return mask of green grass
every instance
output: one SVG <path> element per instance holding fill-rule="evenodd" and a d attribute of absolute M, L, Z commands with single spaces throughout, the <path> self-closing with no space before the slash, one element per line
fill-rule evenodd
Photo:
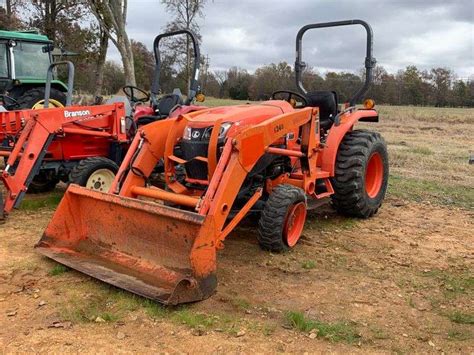
<path fill-rule="evenodd" d="M 231 300 L 232 305 L 241 310 L 247 310 L 251 308 L 251 304 L 247 300 L 239 298 L 238 298 Z"/>
<path fill-rule="evenodd" d="M 448 317 L 452 322 L 460 324 L 474 324 L 474 314 L 470 313 L 465 313 L 458 311 L 456 311 L 449 314 L 448 313 Z"/>
<path fill-rule="evenodd" d="M 316 218 L 307 218 L 306 225 L 309 229 L 319 231 L 325 231 L 344 230 L 348 230 L 352 229 L 357 226 L 358 220 L 354 218 L 344 217 L 336 215 L 332 215 L 327 218 L 324 218 L 319 216 Z"/>
<path fill-rule="evenodd" d="M 196 329 L 210 329 L 217 324 L 221 317 L 217 317 L 203 313 L 198 313 L 189 309 L 185 307 L 178 307 L 180 308 L 170 314 L 172 320 L 185 325 L 191 328 Z"/>
<path fill-rule="evenodd" d="M 36 211 L 43 208 L 48 208 L 53 209 L 57 207 L 63 196 L 63 193 L 57 192 L 53 192 L 44 197 L 32 196 L 27 196 L 22 202 L 19 209 L 27 211 Z"/>
<path fill-rule="evenodd" d="M 468 340 L 472 338 L 472 334 L 468 331 L 462 331 L 453 329 L 453 330 L 448 331 L 448 339 L 450 340 L 459 341 L 463 341 Z"/>
<path fill-rule="evenodd" d="M 313 330 L 317 330 L 318 337 L 326 339 L 335 342 L 340 342 L 353 343 L 361 337 L 355 327 L 348 322 L 338 322 L 330 323 L 306 318 L 303 313 L 299 312 L 291 311 L 286 313 L 286 321 L 292 328 L 305 333 L 311 332 Z"/>
<path fill-rule="evenodd" d="M 103 299 L 95 296 L 87 299 L 80 297 L 71 297 L 63 306 L 60 313 L 62 319 L 77 323 L 82 323 L 95 322 L 98 317 L 103 319 L 106 322 L 114 322 L 122 318 L 121 314 L 107 304 L 107 299 Z"/>
<path fill-rule="evenodd" d="M 432 270 L 422 274 L 425 278 L 426 277 L 434 278 L 440 285 L 443 289 L 445 297 L 451 297 L 456 296 L 462 294 L 470 293 L 474 292 L 474 277 L 472 273 L 464 273 L 456 274 L 450 273 L 446 271 L 440 270 Z"/>
<path fill-rule="evenodd" d="M 56 276 L 61 275 L 65 273 L 70 271 L 70 268 L 69 268 L 64 265 L 60 264 L 56 264 L 48 273 L 49 276 Z"/>
<path fill-rule="evenodd" d="M 374 339 L 382 340 L 390 338 L 388 334 L 382 329 L 374 326 L 373 325 L 370 329 L 372 333 Z"/>
<path fill-rule="evenodd" d="M 302 262 L 301 267 L 304 269 L 312 269 L 316 268 L 316 264 L 315 261 L 311 260 L 306 261 Z"/>
<path fill-rule="evenodd" d="M 428 201 L 435 204 L 455 206 L 470 209 L 474 208 L 474 190 L 470 187 L 450 184 L 448 180 L 442 184 L 421 178 L 410 178 L 397 175 L 391 175 L 389 181 L 388 194 L 393 197 L 420 202 Z"/>
<path fill-rule="evenodd" d="M 60 313 L 61 319 L 77 323 L 84 323 L 95 322 L 98 316 L 106 322 L 115 322 L 124 319 L 129 315 L 143 312 L 147 316 L 156 320 L 166 320 L 177 324 L 184 325 L 192 329 L 207 330 L 214 329 L 218 329 L 234 336 L 244 323 L 240 318 L 226 314 L 210 313 L 199 312 L 195 310 L 190 306 L 184 305 L 176 307 L 166 307 L 154 301 L 147 299 L 99 282 L 92 281 L 82 284 L 80 290 L 71 290 L 71 294 L 66 294 L 64 301 L 60 307 Z"/>
<path fill-rule="evenodd" d="M 252 101 L 240 100 L 227 99 L 223 99 L 211 97 L 207 97 L 205 101 L 204 102 L 199 105 L 201 105 L 209 107 L 226 106 L 237 105 L 242 105 L 248 103 L 253 103 Z"/>
<path fill-rule="evenodd" d="M 265 324 L 262 328 L 262 332 L 265 336 L 269 336 L 273 335 L 276 330 L 276 326 L 274 325 Z"/>
<path fill-rule="evenodd" d="M 435 153 L 430 149 L 426 147 L 417 147 L 411 150 L 411 151 L 416 154 L 423 155 L 427 156 L 432 155 Z"/>

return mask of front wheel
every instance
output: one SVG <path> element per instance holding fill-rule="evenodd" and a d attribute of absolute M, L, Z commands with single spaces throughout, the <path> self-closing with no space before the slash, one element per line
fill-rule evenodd
<path fill-rule="evenodd" d="M 284 252 L 296 245 L 302 233 L 307 214 L 306 197 L 304 191 L 297 187 L 288 184 L 284 184 L 276 187 L 271 193 L 261 214 L 258 226 L 258 241 L 261 248 L 267 250 L 274 252 Z"/>
<path fill-rule="evenodd" d="M 333 187 L 335 192 L 332 196 L 332 202 L 337 211 L 342 214 L 362 218 L 368 218 L 375 214 L 383 202 L 387 188 L 389 171 L 388 156 L 386 144 L 380 133 L 364 130 L 355 130 L 346 134 L 339 148 L 336 160 L 335 176 L 332 180 Z"/>
<path fill-rule="evenodd" d="M 71 171 L 69 175 L 69 182 L 74 183 L 92 190 L 106 192 L 109 190 L 115 178 L 118 168 L 117 164 L 111 160 L 103 157 L 92 157 L 80 161 Z"/>

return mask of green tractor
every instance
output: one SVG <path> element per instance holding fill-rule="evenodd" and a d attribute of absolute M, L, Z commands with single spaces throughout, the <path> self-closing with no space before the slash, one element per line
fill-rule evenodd
<path fill-rule="evenodd" d="M 46 78 L 48 68 L 53 61 L 52 52 L 54 48 L 53 42 L 45 36 L 33 31 L 20 32 L 10 31 L 0 31 L 0 102 L 6 110 L 29 109 L 29 108 L 38 109 L 43 108 L 44 103 Z M 49 107 L 65 107 L 67 86 L 59 80 L 52 80 Z"/>

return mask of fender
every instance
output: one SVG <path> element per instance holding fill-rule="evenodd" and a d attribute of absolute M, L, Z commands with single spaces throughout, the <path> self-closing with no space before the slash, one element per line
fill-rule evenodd
<path fill-rule="evenodd" d="M 346 133 L 352 130 L 354 125 L 359 121 L 363 120 L 366 121 L 378 121 L 378 112 L 375 110 L 358 110 L 350 113 L 343 114 L 339 126 L 334 125 L 330 130 L 326 142 L 326 147 L 322 150 L 321 159 L 321 167 L 323 171 L 329 172 L 330 176 L 335 176 L 335 167 L 338 148 Z"/>

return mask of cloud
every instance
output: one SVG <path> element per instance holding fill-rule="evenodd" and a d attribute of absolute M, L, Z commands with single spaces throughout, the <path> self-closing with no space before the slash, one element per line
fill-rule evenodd
<path fill-rule="evenodd" d="M 212 70 L 220 70 L 235 66 L 252 71 L 262 65 L 285 60 L 292 64 L 295 58 L 295 37 L 299 28 L 305 24 L 359 18 L 371 23 L 374 33 L 374 55 L 380 64 L 393 72 L 415 64 L 422 70 L 440 66 L 451 68 L 461 77 L 465 78 L 474 74 L 474 0 L 393 0 L 367 0 L 355 2 L 350 0 L 281 0 L 277 1 L 261 0 L 216 0 L 207 2 L 204 12 L 206 17 L 199 20 L 202 37 L 202 53 L 209 55 Z M 365 51 L 365 34 L 362 27 L 347 27 L 310 31 L 304 37 L 304 61 L 317 69 L 357 71 L 363 66 Z M 150 48 L 154 37 L 159 34 L 172 18 L 158 0 L 136 0 L 129 2 L 128 23 L 127 29 L 131 38 L 143 42 Z M 111 48 L 109 58 L 119 61 L 117 50 Z"/>

